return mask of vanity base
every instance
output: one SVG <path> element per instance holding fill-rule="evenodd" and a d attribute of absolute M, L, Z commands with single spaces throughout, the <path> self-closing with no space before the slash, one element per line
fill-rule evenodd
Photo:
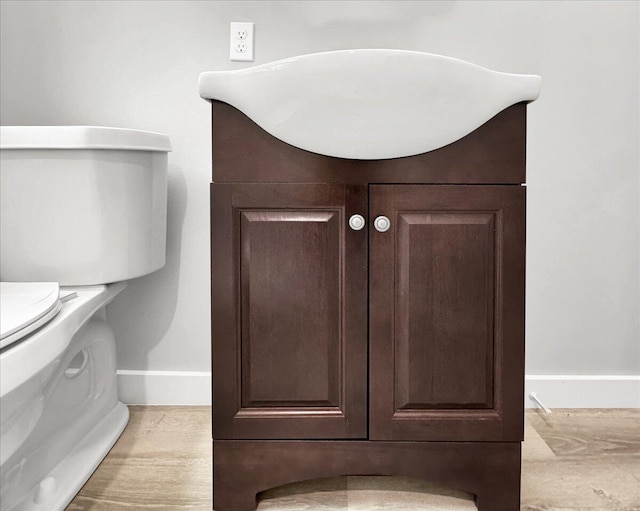
<path fill-rule="evenodd" d="M 422 479 L 473 494 L 479 511 L 519 511 L 520 505 L 521 442 L 429 442 L 347 441 L 294 441 L 214 440 L 214 511 L 252 511 L 256 509 L 257 494 L 268 489 L 298 481 L 348 475 L 369 475 L 404 476 Z"/>

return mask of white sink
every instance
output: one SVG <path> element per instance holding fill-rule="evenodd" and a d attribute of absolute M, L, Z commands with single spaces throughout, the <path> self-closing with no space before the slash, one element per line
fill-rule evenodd
<path fill-rule="evenodd" d="M 289 144 L 313 152 L 336 157 L 359 159 L 383 159 L 409 156 L 430 151 L 449 144 L 467 135 L 504 109 L 516 103 L 534 101 L 539 95 L 541 78 L 534 75 L 520 75 L 497 72 L 457 59 L 413 51 L 378 49 L 360 49 L 309 54 L 235 71 L 215 71 L 202 73 L 199 78 L 199 91 L 202 98 L 225 102 L 240 110 L 270 134 Z"/>

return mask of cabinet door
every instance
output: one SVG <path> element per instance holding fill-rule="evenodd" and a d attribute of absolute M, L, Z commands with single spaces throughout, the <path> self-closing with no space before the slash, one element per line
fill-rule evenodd
<path fill-rule="evenodd" d="M 367 228 L 355 232 L 347 225 L 351 214 L 367 215 L 367 186 L 299 184 L 212 184 L 212 251 L 213 421 L 214 439 L 366 438 L 367 428 Z"/>
<path fill-rule="evenodd" d="M 391 219 L 391 228 L 385 232 L 370 230 L 370 433 L 374 440 L 471 440 L 515 441 L 523 439 L 525 189 L 519 186 L 444 186 L 371 186 L 370 215 L 372 223 L 379 214 Z"/>

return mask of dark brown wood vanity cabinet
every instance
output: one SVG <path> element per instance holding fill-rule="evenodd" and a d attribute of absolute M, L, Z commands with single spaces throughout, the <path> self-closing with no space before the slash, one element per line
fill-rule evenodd
<path fill-rule="evenodd" d="M 299 480 L 345 475 L 400 475 L 425 479 L 474 494 L 480 511 L 517 511 L 520 497 L 520 444 L 523 437 L 525 225 L 525 104 L 511 106 L 462 139 L 440 149 L 412 157 L 371 161 L 340 159 L 307 152 L 275 139 L 230 105 L 213 102 L 212 273 L 214 500 L 215 511 L 247 511 L 255 509 L 258 492 Z M 362 215 L 366 226 L 355 231 L 348 222 L 353 215 Z M 385 216 L 390 228 L 383 233 L 373 227 L 376 219 Z"/>

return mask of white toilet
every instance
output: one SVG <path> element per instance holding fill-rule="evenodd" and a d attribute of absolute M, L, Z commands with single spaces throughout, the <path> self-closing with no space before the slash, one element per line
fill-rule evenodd
<path fill-rule="evenodd" d="M 167 153 L 171 150 L 169 138 L 163 134 L 134 130 L 94 127 L 0 127 L 0 401 L 0 510 L 63 510 L 99 464 L 127 425 L 128 409 L 118 401 L 114 336 L 104 309 L 126 285 L 124 281 L 156 271 L 165 264 L 167 185 Z"/>

